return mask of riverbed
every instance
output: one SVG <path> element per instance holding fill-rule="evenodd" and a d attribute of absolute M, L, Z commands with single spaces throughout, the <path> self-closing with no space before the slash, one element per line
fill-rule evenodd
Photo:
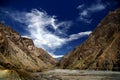
<path fill-rule="evenodd" d="M 31 75 L 31 79 L 30 77 L 27 79 L 28 75 L 27 78 L 24 74 L 24 77 L 21 79 L 21 77 L 14 71 L 4 70 L 0 70 L 0 80 L 116 80 L 120 80 L 120 72 L 108 71 L 102 71 L 86 70 L 76 70 L 60 69 L 55 69 L 51 70 L 42 72 L 37 72 L 29 74 Z"/>
<path fill-rule="evenodd" d="M 106 71 L 101 71 L 87 70 L 75 70 L 61 69 L 55 69 L 53 70 L 52 70 L 40 73 L 35 73 L 37 74 L 40 79 L 41 77 L 41 80 L 120 80 L 120 72 Z"/>

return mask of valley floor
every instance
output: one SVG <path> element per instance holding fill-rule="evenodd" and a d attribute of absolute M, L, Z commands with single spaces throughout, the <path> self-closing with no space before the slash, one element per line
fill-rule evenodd
<path fill-rule="evenodd" d="M 0 80 L 120 80 L 120 72 L 106 71 L 97 71 L 91 70 L 93 71 L 81 70 L 76 70 L 60 69 L 56 69 L 52 70 L 43 72 L 32 73 L 31 76 L 32 74 L 32 78 L 27 79 L 27 77 L 26 79 L 24 74 L 24 78 L 21 79 L 18 74 L 14 71 L 8 70 L 0 70 Z"/>
<path fill-rule="evenodd" d="M 67 70 L 63 69 L 53 69 L 55 70 L 51 70 L 46 72 L 38 73 L 34 73 L 34 75 L 37 75 L 40 79 L 41 80 L 120 80 L 120 72 L 105 71 L 93 71 L 79 70 L 69 70 L 65 69 Z"/>

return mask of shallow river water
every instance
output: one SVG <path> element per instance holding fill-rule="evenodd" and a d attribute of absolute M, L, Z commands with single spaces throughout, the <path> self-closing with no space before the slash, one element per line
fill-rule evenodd
<path fill-rule="evenodd" d="M 91 70 L 93 71 L 79 70 L 70 70 L 58 69 L 54 69 L 56 70 L 51 70 L 46 72 L 40 73 L 38 74 L 41 75 L 41 80 L 120 80 L 120 72 L 106 71 L 95 71 Z"/>
<path fill-rule="evenodd" d="M 82 70 L 75 70 L 59 69 L 55 69 L 53 70 L 42 72 L 33 73 L 31 74 L 33 78 L 25 79 L 23 78 L 21 79 L 18 74 L 14 71 L 10 72 L 12 71 L 6 70 L 0 70 L 0 80 L 120 80 L 120 72 L 106 71 L 98 71 L 90 70 L 92 71 Z"/>

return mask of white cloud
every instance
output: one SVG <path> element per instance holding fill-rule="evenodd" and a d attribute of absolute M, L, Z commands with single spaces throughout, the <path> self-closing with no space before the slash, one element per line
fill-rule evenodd
<path fill-rule="evenodd" d="M 52 55 L 52 57 L 57 58 L 61 58 L 65 55 Z"/>
<path fill-rule="evenodd" d="M 82 4 L 78 6 L 77 9 L 82 9 L 84 6 L 84 4 Z"/>
<path fill-rule="evenodd" d="M 39 47 L 41 47 L 45 49 L 45 47 L 47 47 L 53 49 L 57 48 L 58 47 L 62 46 L 62 44 L 63 44 L 65 40 L 61 38 L 58 36 L 57 36 L 48 30 L 47 31 L 46 27 L 51 25 L 53 29 L 57 30 L 59 28 L 57 27 L 64 26 L 66 24 L 71 24 L 68 22 L 61 22 L 57 24 L 55 22 L 58 20 L 54 18 L 56 17 L 51 16 L 50 17 L 47 13 L 36 10 L 32 10 L 32 12 L 28 13 L 26 13 L 26 19 L 28 26 L 28 30 L 30 33 L 30 35 L 29 36 L 33 39 L 35 44 Z"/>
<path fill-rule="evenodd" d="M 89 24 L 92 22 L 92 19 L 91 19 L 84 17 L 80 16 L 79 19 L 79 20 Z"/>
<path fill-rule="evenodd" d="M 62 55 L 56 55 L 53 53 L 51 53 L 55 51 L 54 50 L 61 47 L 68 42 L 74 40 L 78 39 L 82 37 L 90 34 L 92 32 L 90 31 L 82 32 L 75 34 L 69 35 L 71 36 L 61 38 L 61 36 L 59 36 L 56 34 L 54 33 L 58 32 L 60 34 L 66 34 L 67 29 L 71 26 L 72 22 L 70 21 L 63 21 L 61 22 L 56 19 L 58 17 L 48 15 L 45 11 L 41 11 L 36 9 L 32 10 L 30 11 L 32 12 L 17 12 L 17 16 L 16 13 L 12 13 L 12 17 L 17 21 L 21 23 L 23 23 L 27 25 L 26 30 L 30 33 L 26 35 L 24 35 L 24 37 L 28 37 L 32 39 L 33 39 L 34 42 L 37 47 L 40 47 L 44 49 L 48 52 L 54 57 L 56 58 L 64 56 Z M 55 31 L 53 32 L 52 32 L 48 29 L 46 28 L 50 27 Z M 60 28 L 58 27 L 62 27 L 62 29 Z"/>
<path fill-rule="evenodd" d="M 79 38 L 90 34 L 92 32 L 90 31 L 85 31 L 87 32 L 82 32 L 75 34 L 70 35 L 68 40 L 70 40 L 68 41 L 74 40 Z"/>
<path fill-rule="evenodd" d="M 65 55 L 56 55 L 50 52 L 49 53 L 50 55 L 55 58 L 61 58 Z"/>
<path fill-rule="evenodd" d="M 79 20 L 84 22 L 87 23 L 91 23 L 92 21 L 91 15 L 94 13 L 98 12 L 105 9 L 106 7 L 107 6 L 100 1 L 102 0 L 97 0 L 96 3 L 91 4 L 90 6 L 83 4 L 78 6 L 78 7 L 76 8 L 80 10 L 79 15 Z"/>
<path fill-rule="evenodd" d="M 87 16 L 88 14 L 88 10 L 84 10 L 79 14 L 82 16 Z"/>
<path fill-rule="evenodd" d="M 94 4 L 89 8 L 88 9 L 89 11 L 96 12 L 103 10 L 107 7 L 103 4 L 97 3 L 99 4 Z"/>

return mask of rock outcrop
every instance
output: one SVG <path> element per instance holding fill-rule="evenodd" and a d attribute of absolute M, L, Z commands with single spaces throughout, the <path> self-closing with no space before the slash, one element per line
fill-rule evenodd
<path fill-rule="evenodd" d="M 9 27 L 1 23 L 0 24 L 0 68 L 3 69 L 20 69 L 28 71 L 40 71 L 44 70 L 49 69 L 55 66 L 57 62 L 57 60 L 51 57 L 47 52 L 40 48 L 35 47 L 33 41 L 30 39 L 23 37 L 20 36 L 17 32 L 13 30 Z"/>
<path fill-rule="evenodd" d="M 65 55 L 60 62 L 60 67 L 62 68 L 79 69 L 87 69 L 104 70 L 115 70 L 120 71 L 120 9 L 118 9 L 113 12 L 110 12 L 100 23 L 85 42 L 79 46 L 77 47 L 72 51 Z"/>

